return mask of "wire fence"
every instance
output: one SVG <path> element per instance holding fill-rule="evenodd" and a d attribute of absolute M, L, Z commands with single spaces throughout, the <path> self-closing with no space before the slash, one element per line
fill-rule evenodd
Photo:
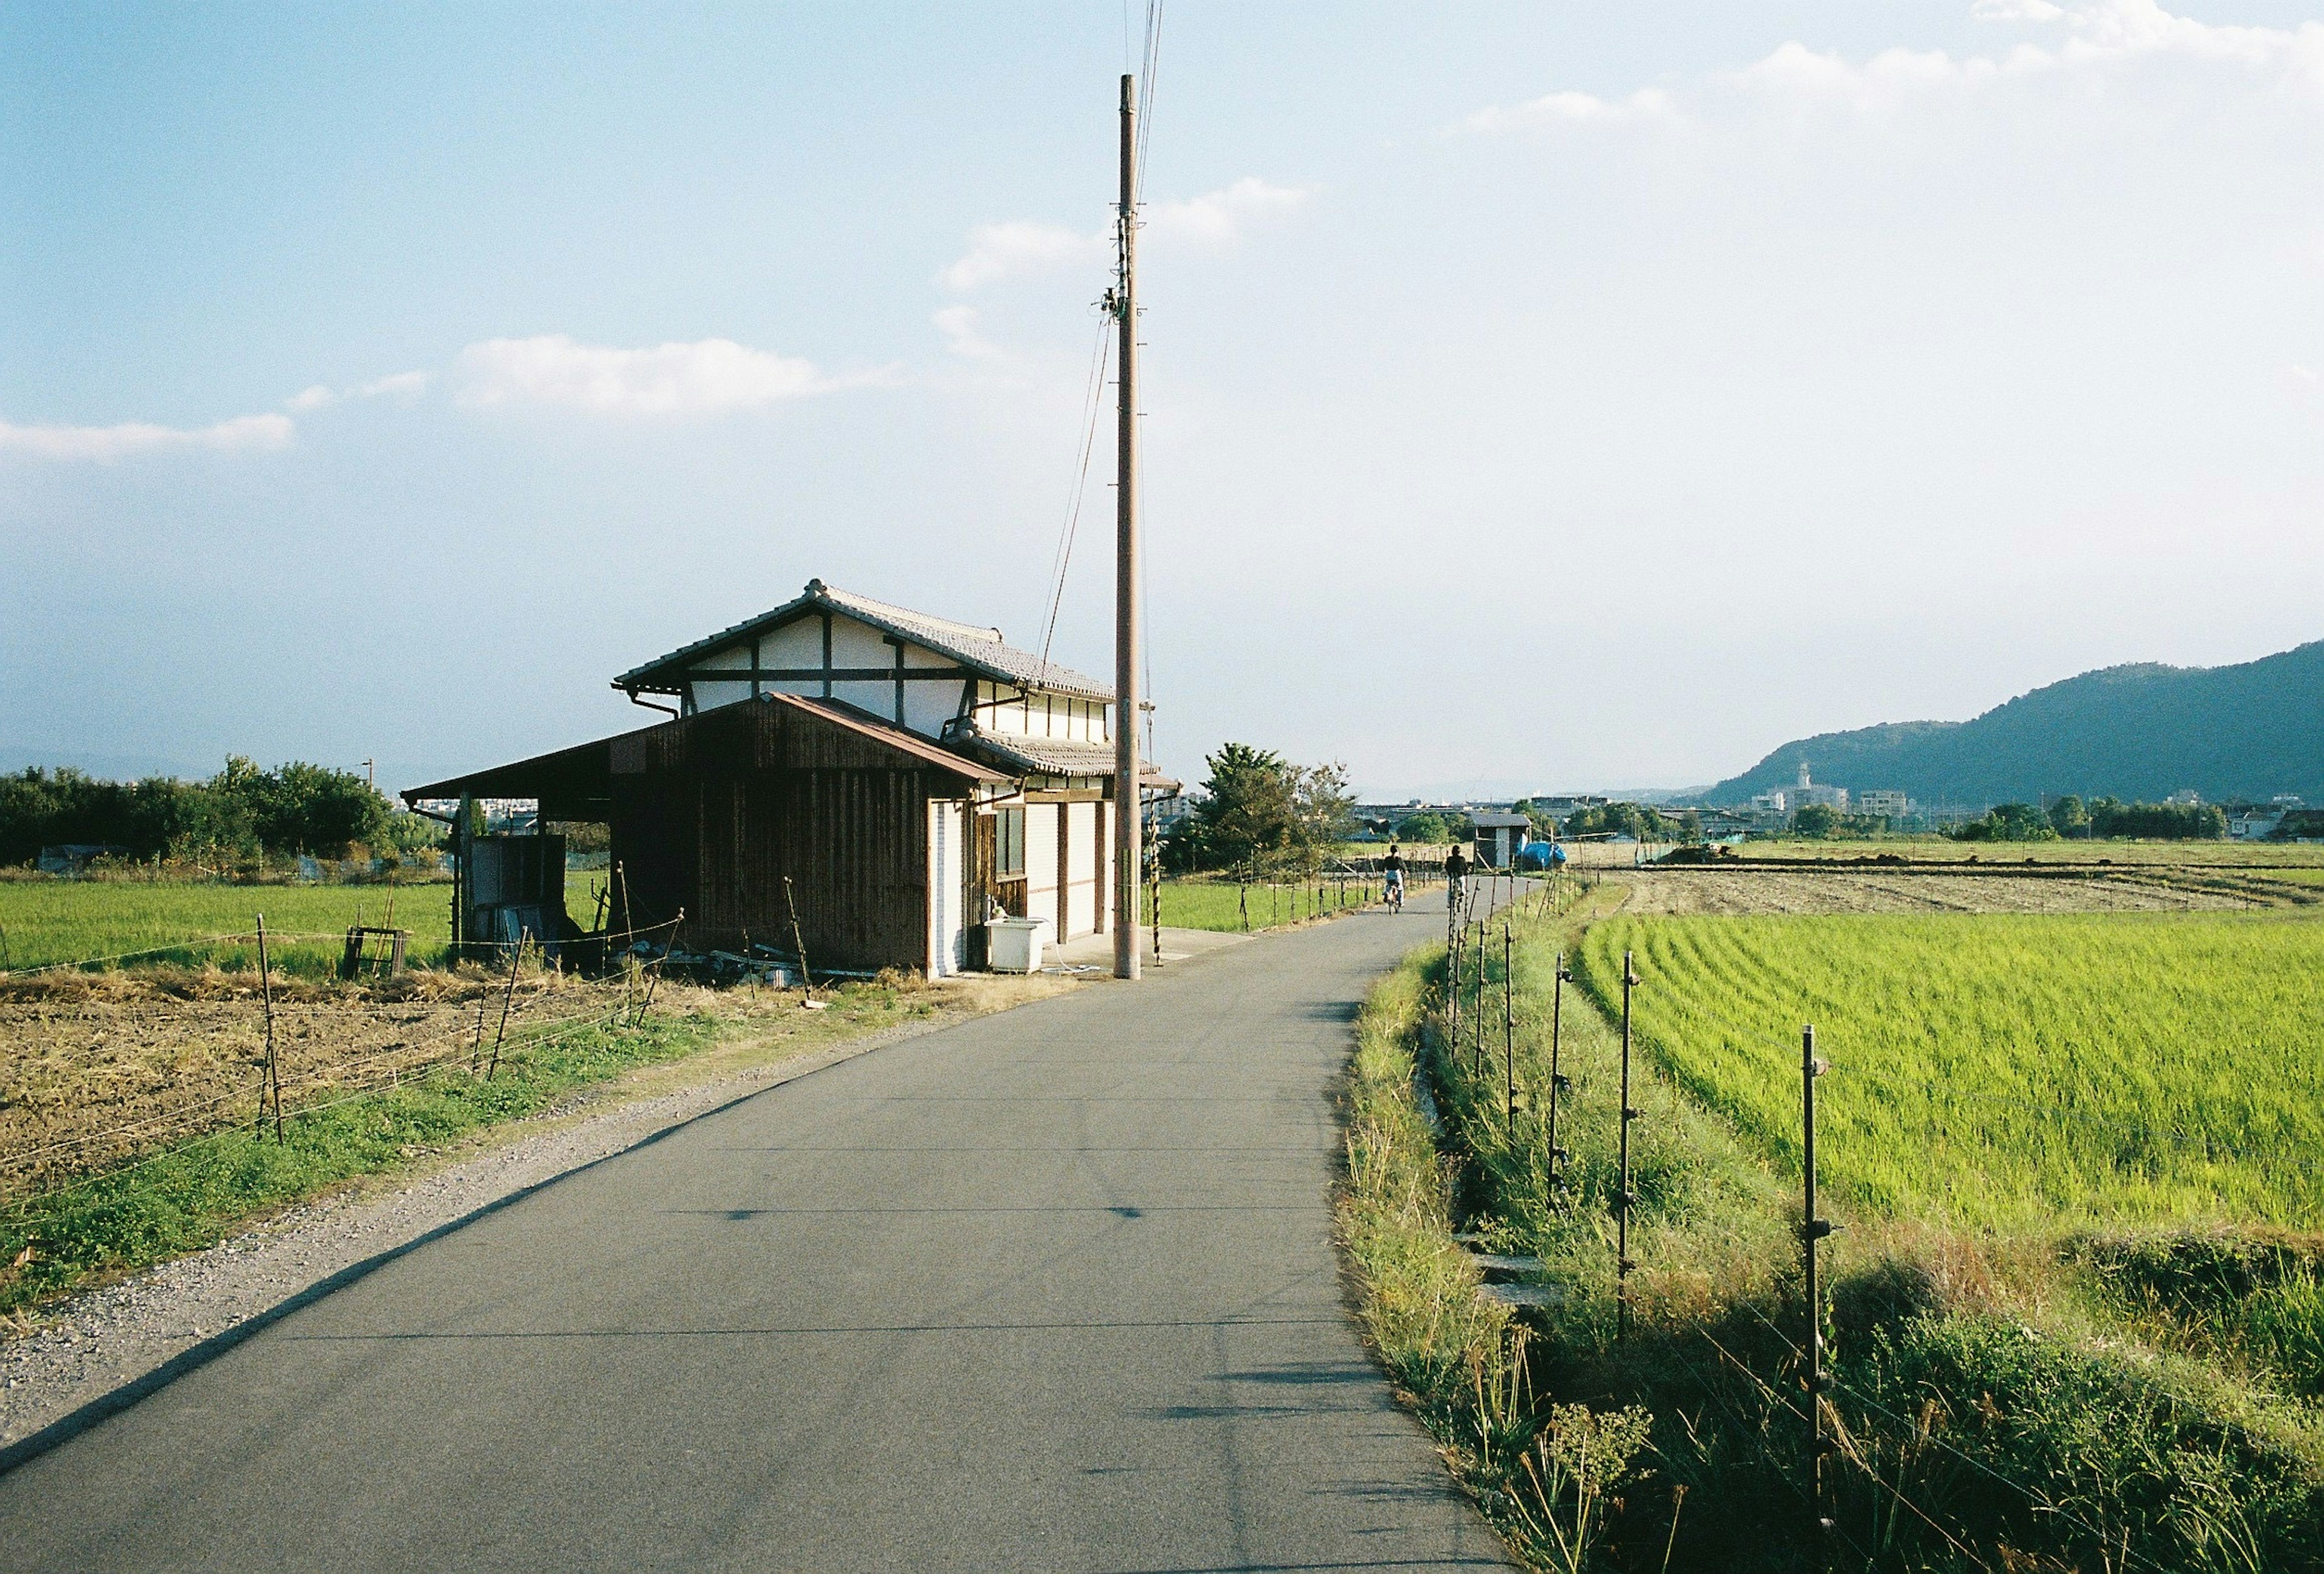
<path fill-rule="evenodd" d="M 1992 1397 L 1926 1393 L 1932 1411 L 1916 1420 L 1849 1373 L 1828 1366 L 1825 1340 L 1832 1306 L 1816 1272 L 1821 1244 L 1838 1226 L 1818 1217 L 1816 1083 L 1830 1068 L 1818 1057 L 1812 1027 L 1788 1040 L 1688 999 L 1662 1003 L 1671 1018 L 1801 1057 L 1801 1128 L 1797 1156 L 1805 1200 L 1794 1229 L 1800 1255 L 1800 1303 L 1781 1312 L 1789 1329 L 1748 1293 L 1730 1301 L 1771 1338 L 1781 1358 L 1773 1370 L 1729 1345 L 1706 1318 L 1681 1326 L 1654 1348 L 1669 1354 L 1757 1451 L 1761 1465 L 1800 1503 L 1800 1539 L 1829 1563 L 1842 1551 L 1868 1569 L 1877 1561 L 1866 1545 L 1895 1546 L 1894 1524 L 1908 1522 L 1954 1557 L 1979 1569 L 2025 1568 L 2022 1551 L 2007 1551 L 1990 1523 L 1974 1520 L 1922 1495 L 1906 1463 L 1921 1449 L 1939 1455 L 2015 1503 L 2031 1522 L 2063 1527 L 2107 1568 L 2159 1571 L 2180 1565 L 2163 1561 L 2137 1536 L 2165 1534 L 2166 1514 L 2138 1531 L 2047 1483 L 2027 1477 L 2011 1460 L 1942 1433 L 1938 1423 L 1960 1400 L 1991 1406 Z M 1501 1059 L 1512 1143 L 1519 1103 L 1514 1020 L 1517 983 L 1506 925 L 1499 947 L 1491 944 L 1492 895 L 1473 893 L 1452 902 L 1444 967 L 1434 992 L 1440 1068 L 1489 1078 Z M 2282 1458 L 2285 1441 L 2169 1385 L 2129 1358 L 2105 1360 L 2102 1372 L 2168 1428 L 2230 1436 L 2257 1456 Z M 1628 1095 L 1634 1032 L 1628 985 L 1637 960 L 1626 951 L 1621 1022 L 1620 1171 L 1608 1199 L 1618 1229 L 1600 1236 L 1613 1261 L 1618 1341 L 1629 1331 L 1629 1214 L 1628 1126 L 1642 1115 Z M 2067 1125 L 2100 1126 L 2126 1137 L 2214 1148 L 2242 1136 L 2193 1125 L 2126 1118 L 2041 1101 L 1948 1088 L 1941 1098 L 2005 1107 Z M 1554 1013 L 1544 1138 L 1553 1208 L 1578 1205 L 1557 1174 L 1566 1150 L 1555 1146 L 1560 1092 L 1569 1080 L 1557 1073 Z M 1849 1526 L 1825 1480 L 1827 1459 L 1859 1482 L 1893 1523 Z M 1685 1352 L 1691 1340 L 1735 1375 L 1767 1410 L 1757 1422 L 1737 1407 L 1731 1384 L 1720 1384 Z M 1548 880 L 1510 905 L 1529 915 L 1554 915 L 1572 904 L 1575 887 Z M 1495 993 L 1506 1024 L 1500 1056 L 1489 1053 L 1485 1022 Z M 1773 1422 L 1795 1432 L 1797 1447 L 1779 1449 L 1770 1429 Z M 2184 1522 L 2207 1509 L 2200 1505 L 2174 1516 Z M 1935 1131 L 1950 1112 L 1932 1110 Z M 1488 977 L 1498 950 L 1500 977 Z M 1560 952 L 1558 984 L 1568 977 Z"/>
<path fill-rule="evenodd" d="M 37 1074 L 78 1076 L 70 1060 L 91 1056 L 116 1060 L 119 1043 L 159 1043 L 158 1088 L 142 1088 L 108 1066 L 109 1098 L 157 1105 L 106 1125 L 46 1135 L 38 1096 L 14 1097 L 19 1141 L 0 1147 L 0 1190 L 32 1188 L 0 1202 L 0 1218 L 45 1206 L 65 1196 L 272 1119 L 279 1136 L 289 1123 L 465 1061 L 471 1073 L 489 1081 L 503 1060 L 517 1059 L 593 1028 L 641 1018 L 650 1005 L 682 918 L 587 936 L 620 965 L 620 982 L 583 982 L 552 968 L 530 937 L 503 949 L 508 967 L 484 987 L 455 986 L 461 993 L 373 998 L 362 995 L 293 1004 L 276 1000 L 273 958 L 283 943 L 347 940 L 346 934 L 272 931 L 260 920 L 254 929 L 181 937 L 167 945 L 73 959 L 16 973 L 17 980 L 110 968 L 141 958 L 183 954 L 201 945 L 256 945 L 255 996 L 162 998 L 160 1004 L 60 1014 L 35 998 L 25 1025 L 49 1035 L 85 1033 L 60 1074 L 45 1058 Z M 192 1069 L 182 1069 L 170 1052 L 172 1036 L 201 1049 Z M 578 993 L 589 1000 L 584 1009 L 561 1011 Z"/>

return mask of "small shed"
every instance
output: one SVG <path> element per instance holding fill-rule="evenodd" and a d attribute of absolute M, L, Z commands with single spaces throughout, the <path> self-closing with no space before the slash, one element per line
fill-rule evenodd
<path fill-rule="evenodd" d="M 1514 866 L 1517 853 L 1529 843 L 1532 821 L 1526 814 L 1508 812 L 1480 811 L 1471 813 L 1476 859 L 1481 866 L 1504 870 Z"/>
<path fill-rule="evenodd" d="M 792 947 L 792 907 L 808 962 L 818 970 L 899 968 L 943 977 L 969 965 L 967 824 L 976 797 L 1015 785 L 1002 772 L 842 701 L 768 692 L 752 699 L 535 757 L 406 790 L 407 803 L 474 796 L 537 799 L 542 820 L 605 822 L 634 928 L 685 918 L 682 943 L 693 949 L 739 949 L 750 943 Z"/>

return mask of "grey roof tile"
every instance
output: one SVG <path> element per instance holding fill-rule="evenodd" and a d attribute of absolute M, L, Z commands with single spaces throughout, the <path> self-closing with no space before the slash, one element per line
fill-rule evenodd
<path fill-rule="evenodd" d="M 628 671 L 612 681 L 614 688 L 674 692 L 692 658 L 769 629 L 818 607 L 841 613 L 950 657 L 982 675 L 1010 683 L 1076 697 L 1111 701 L 1114 696 L 1111 684 L 1006 644 L 999 630 L 955 622 L 837 589 L 814 579 L 799 597 Z"/>

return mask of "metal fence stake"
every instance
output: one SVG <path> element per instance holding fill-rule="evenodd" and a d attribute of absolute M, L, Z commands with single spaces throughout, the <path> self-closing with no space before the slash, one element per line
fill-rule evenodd
<path fill-rule="evenodd" d="M 1557 1118 L 1559 1096 L 1570 1087 L 1570 1080 L 1561 1070 L 1563 984 L 1572 977 L 1562 949 L 1556 953 L 1553 989 L 1553 1013 L 1545 1141 L 1548 1160 L 1550 1186 L 1553 1192 L 1566 1185 L 1561 1168 L 1569 1156 L 1557 1142 Z"/>
<path fill-rule="evenodd" d="M 1810 1413 L 1809 1463 L 1812 1510 L 1820 1565 L 1828 1565 L 1830 1536 L 1836 1523 L 1827 1512 L 1823 1464 L 1831 1447 L 1825 1436 L 1826 1381 L 1823 1370 L 1824 1345 L 1817 1245 L 1832 1232 L 1832 1224 L 1818 1217 L 1815 1141 L 1816 1081 L 1828 1068 L 1814 1053 L 1814 1029 L 1811 1023 L 1802 1029 L 1803 1205 L 1802 1229 L 1806 1320 L 1806 1384 Z"/>
<path fill-rule="evenodd" d="M 1506 1108 L 1506 1134 L 1514 1153 L 1517 1096 L 1514 1070 L 1514 1035 L 1513 940 L 1509 923 L 1505 918 L 1503 929 L 1504 977 L 1504 1044 Z"/>
<path fill-rule="evenodd" d="M 1632 951 L 1623 952 L 1623 982 L 1618 1189 L 1614 1199 L 1617 1224 L 1617 1338 L 1627 1336 L 1629 1321 L 1628 1280 L 1636 1265 L 1629 1257 L 1628 1245 L 1631 1211 L 1635 1201 L 1630 1190 L 1630 1129 L 1639 1112 L 1631 1105 L 1632 991 L 1641 981 L 1634 972 Z"/>

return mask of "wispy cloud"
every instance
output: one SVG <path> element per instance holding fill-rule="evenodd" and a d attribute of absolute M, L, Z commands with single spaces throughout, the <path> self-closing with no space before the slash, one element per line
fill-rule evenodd
<path fill-rule="evenodd" d="M 829 377 L 807 359 L 751 348 L 730 339 L 713 338 L 632 349 L 581 344 L 565 334 L 495 339 L 467 346 L 456 360 L 456 403 L 473 408 L 519 405 L 558 406 L 608 416 L 704 416 L 761 407 L 818 394 L 873 379 Z"/>
<path fill-rule="evenodd" d="M 1102 261 L 1108 253 L 1109 238 L 1103 230 L 1090 236 L 1063 226 L 1027 221 L 1012 221 L 976 226 L 970 233 L 967 250 L 939 275 L 945 289 L 954 292 L 966 293 L 1010 276 L 1071 264 Z"/>
<path fill-rule="evenodd" d="M 950 353 L 971 360 L 995 360 L 1003 358 L 1003 351 L 982 334 L 982 315 L 977 307 L 963 304 L 954 304 L 936 310 L 932 319 Z"/>
<path fill-rule="evenodd" d="M 2144 61 L 2170 60 L 2238 68 L 2264 75 L 2310 97 L 2324 97 L 2324 24 L 2310 22 L 2292 29 L 2210 23 L 2167 12 L 2154 0 L 2087 0 L 2061 5 L 2047 0 L 1972 0 L 1973 19 L 2040 30 L 2051 42 L 2020 42 L 2000 51 L 1956 54 L 1941 50 L 1887 49 L 1859 60 L 1789 42 L 1754 63 L 1673 88 L 1646 88 L 1617 99 L 1563 90 L 1512 106 L 1490 106 L 1466 117 L 1459 130 L 1500 134 L 1543 126 L 1631 122 L 1684 116 L 1725 87 L 1771 100 L 1877 110 L 1931 93 L 1956 92 L 2008 81 L 2094 79 Z"/>
<path fill-rule="evenodd" d="M 341 403 L 388 395 L 414 397 L 425 392 L 434 379 L 429 372 L 412 371 L 386 376 L 338 390 L 318 384 L 303 390 L 286 403 L 286 408 L 297 412 L 310 412 Z"/>
<path fill-rule="evenodd" d="M 1084 233 L 1062 225 L 1019 220 L 977 226 L 969 234 L 967 250 L 937 275 L 945 290 L 965 294 L 1008 278 L 1071 265 L 1095 265 L 1111 255 L 1112 237 L 1110 228 Z M 1255 224 L 1301 207 L 1314 196 L 1312 189 L 1280 185 L 1248 176 L 1223 189 L 1188 199 L 1147 204 L 1143 227 L 1148 235 L 1169 243 L 1188 242 L 1214 246 L 1232 244 Z"/>
<path fill-rule="evenodd" d="M 1248 176 L 1222 190 L 1186 199 L 1155 203 L 1148 208 L 1146 226 L 1150 234 L 1167 239 L 1188 239 L 1216 245 L 1234 243 L 1252 224 L 1302 208 L 1314 195 L 1312 189 L 1279 185 Z"/>
<path fill-rule="evenodd" d="M 1461 130 L 1487 134 L 1520 130 L 1538 125 L 1617 122 L 1674 116 L 1676 108 L 1668 92 L 1656 88 L 1641 88 L 1621 98 L 1610 100 L 1579 91 L 1554 92 L 1512 106 L 1490 106 L 1470 116 L 1461 125 Z"/>
<path fill-rule="evenodd" d="M 20 425 L 0 420 L 0 451 L 45 460 L 107 462 L 143 453 L 172 450 L 272 450 L 288 447 L 294 435 L 294 422 L 283 414 L 269 413 L 239 417 L 202 428 L 178 428 L 138 421 L 96 427 L 41 423 Z"/>

